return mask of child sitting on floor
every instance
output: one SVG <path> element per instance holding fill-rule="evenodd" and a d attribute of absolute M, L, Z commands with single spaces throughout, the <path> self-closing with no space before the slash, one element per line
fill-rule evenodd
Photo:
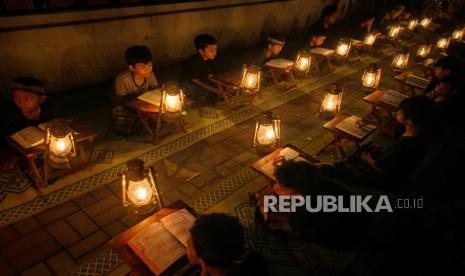
<path fill-rule="evenodd" d="M 194 42 L 197 52 L 197 54 L 190 58 L 184 68 L 183 77 L 184 81 L 182 86 L 186 89 L 186 96 L 191 99 L 202 98 L 206 99 L 210 103 L 215 103 L 218 99 L 219 90 L 214 83 L 212 83 L 208 78 L 217 72 L 217 64 L 216 59 L 218 44 L 216 39 L 212 36 L 208 34 L 202 34 L 197 36 L 196 37 Z"/>
<path fill-rule="evenodd" d="M 128 65 L 128 69 L 119 74 L 115 80 L 115 99 L 116 105 L 113 110 L 114 126 L 117 131 L 125 135 L 129 135 L 135 132 L 137 123 L 137 117 L 135 111 L 126 107 L 126 104 L 130 101 L 136 98 L 145 92 L 155 89 L 158 85 L 157 78 L 153 72 L 152 57 L 149 47 L 137 45 L 127 49 L 125 53 L 126 61 Z"/>
<path fill-rule="evenodd" d="M 54 116 L 54 112 L 51 107 L 46 101 L 47 99 L 46 90 L 43 82 L 37 79 L 28 77 L 16 77 L 11 84 L 11 97 L 13 101 L 4 105 L 2 108 L 3 115 L 0 123 L 1 127 L 2 144 L 4 141 L 6 136 L 9 136 L 22 129 L 29 126 L 37 125 L 44 122 L 50 121 Z"/>

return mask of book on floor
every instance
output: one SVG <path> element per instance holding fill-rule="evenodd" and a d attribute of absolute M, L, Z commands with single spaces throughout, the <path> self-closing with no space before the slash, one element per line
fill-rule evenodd
<path fill-rule="evenodd" d="M 400 103 L 403 99 L 407 98 L 408 96 L 392 90 L 388 90 L 383 93 L 383 94 L 379 99 L 380 101 L 393 106 L 398 107 Z"/>
<path fill-rule="evenodd" d="M 320 55 L 328 57 L 332 55 L 334 52 L 334 50 L 320 47 L 315 47 L 317 48 L 312 48 L 310 52 L 314 54 Z"/>
<path fill-rule="evenodd" d="M 159 106 L 161 101 L 162 94 L 162 90 L 160 89 L 156 89 L 154 90 L 148 91 L 139 96 L 138 95 L 138 99 L 156 106 Z"/>
<path fill-rule="evenodd" d="M 376 127 L 374 125 L 370 125 L 360 126 L 356 123 L 362 119 L 357 116 L 353 115 L 352 115 L 337 124 L 335 127 L 340 130 L 344 132 L 360 139 L 361 139 L 365 137 L 373 131 Z"/>
<path fill-rule="evenodd" d="M 127 242 L 132 251 L 143 261 L 152 272 L 158 276 L 186 254 L 187 241 L 190 235 L 189 231 L 195 220 L 195 216 L 185 209 L 182 209 L 164 217 L 158 221 L 151 224 Z"/>
<path fill-rule="evenodd" d="M 406 78 L 405 83 L 419 88 L 422 89 L 426 89 L 429 83 L 429 80 L 412 74 L 411 74 Z"/>
<path fill-rule="evenodd" d="M 363 41 L 356 39 L 350 38 L 351 41 L 353 45 L 358 46 L 359 46 L 363 45 Z"/>
<path fill-rule="evenodd" d="M 29 126 L 15 133 L 11 136 L 12 139 L 19 144 L 22 148 L 27 149 L 40 145 L 44 143 L 46 123 L 42 123 L 37 126 Z"/>
<path fill-rule="evenodd" d="M 281 58 L 279 59 L 273 59 L 269 61 L 264 65 L 266 65 L 270 67 L 274 67 L 276 68 L 283 69 L 288 67 L 292 67 L 294 63 L 292 60 L 285 59 L 281 59 Z"/>
<path fill-rule="evenodd" d="M 273 180 L 276 181 L 274 174 L 276 167 L 274 163 L 274 158 L 282 156 L 286 161 L 289 160 L 302 161 L 310 163 L 310 161 L 301 156 L 299 152 L 289 147 L 285 147 L 270 154 L 259 160 L 251 165 L 251 167 L 261 172 Z"/>

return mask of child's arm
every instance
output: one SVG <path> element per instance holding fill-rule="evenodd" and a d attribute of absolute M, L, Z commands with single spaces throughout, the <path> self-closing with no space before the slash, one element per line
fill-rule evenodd
<path fill-rule="evenodd" d="M 378 172 L 381 173 L 383 173 L 382 169 L 376 165 L 376 161 L 371 157 L 370 153 L 366 152 L 363 152 L 361 155 L 361 157 L 362 161 L 363 161 L 373 169 Z"/>
<path fill-rule="evenodd" d="M 208 84 L 203 82 L 199 79 L 192 79 L 192 82 L 197 85 L 209 91 L 219 94 L 219 89 Z"/>

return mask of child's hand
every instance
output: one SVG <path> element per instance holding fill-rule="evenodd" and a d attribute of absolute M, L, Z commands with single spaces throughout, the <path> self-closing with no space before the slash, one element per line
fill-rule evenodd
<path fill-rule="evenodd" d="M 355 123 L 355 125 L 359 128 L 363 127 L 368 124 L 362 119 L 358 119 Z"/>
<path fill-rule="evenodd" d="M 363 152 L 362 153 L 360 157 L 362 162 L 364 162 L 370 165 L 375 163 L 375 162 L 370 153 L 365 151 Z"/>
<path fill-rule="evenodd" d="M 281 166 L 286 160 L 284 156 L 276 156 L 275 158 L 274 156 L 273 162 L 274 163 L 272 163 L 275 168 L 277 168 Z"/>

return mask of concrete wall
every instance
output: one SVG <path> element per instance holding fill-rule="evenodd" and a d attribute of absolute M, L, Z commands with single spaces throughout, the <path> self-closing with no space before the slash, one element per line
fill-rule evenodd
<path fill-rule="evenodd" d="M 155 65 L 162 63 L 167 63 L 187 57 L 194 53 L 193 38 L 200 33 L 211 33 L 219 39 L 221 48 L 244 47 L 257 43 L 261 32 L 275 30 L 287 34 L 300 32 L 319 17 L 322 7 L 328 3 L 338 2 L 341 7 L 347 7 L 349 0 L 334 1 L 326 0 L 314 1 L 308 0 L 274 1 L 252 0 L 217 0 L 189 3 L 112 9 L 43 15 L 20 16 L 0 18 L 0 92 L 7 91 L 11 79 L 18 75 L 33 75 L 43 80 L 51 92 L 60 91 L 94 84 L 113 79 L 116 74 L 125 68 L 124 51 L 127 47 L 136 44 L 144 44 L 149 46 L 154 56 Z"/>

